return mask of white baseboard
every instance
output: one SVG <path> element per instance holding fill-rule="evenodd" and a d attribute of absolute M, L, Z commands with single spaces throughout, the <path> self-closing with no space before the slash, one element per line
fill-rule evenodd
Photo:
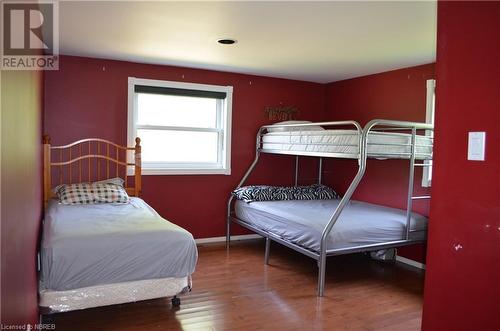
<path fill-rule="evenodd" d="M 227 237 L 223 236 L 219 236 L 221 237 L 217 237 L 203 238 L 195 239 L 196 244 L 216 243 L 225 242 Z M 246 235 L 232 235 L 231 237 L 231 241 L 235 241 L 248 240 L 262 238 L 262 236 L 255 234 L 248 234 Z"/>
<path fill-rule="evenodd" d="M 426 268 L 425 264 L 400 256 L 396 256 L 396 261 L 415 267 L 420 269 L 425 270 Z"/>

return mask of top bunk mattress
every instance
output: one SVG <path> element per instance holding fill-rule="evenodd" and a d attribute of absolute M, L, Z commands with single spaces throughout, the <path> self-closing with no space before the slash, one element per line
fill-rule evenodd
<path fill-rule="evenodd" d="M 132 197 L 129 204 L 62 205 L 54 199 L 50 201 L 45 215 L 41 248 L 42 265 L 41 282 L 41 289 L 56 290 L 71 290 L 84 287 L 147 279 L 187 276 L 194 272 L 197 259 L 197 250 L 195 242 L 191 234 L 180 227 L 163 219 L 158 213 L 141 199 Z"/>
<path fill-rule="evenodd" d="M 239 219 L 261 230 L 275 234 L 286 240 L 315 252 L 319 251 L 322 232 L 340 201 L 336 199 L 330 200 L 301 200 L 263 201 L 247 203 L 237 199 L 235 205 L 235 213 Z M 359 201 L 351 200 L 345 207 L 339 218 L 329 234 L 327 241 L 327 250 L 395 241 L 404 239 L 406 232 L 406 211 L 382 206 Z M 427 218 L 417 213 L 412 213 L 410 225 L 410 238 L 416 240 L 422 240 L 426 238 Z"/>
<path fill-rule="evenodd" d="M 323 153 L 337 153 L 336 157 L 341 157 L 356 158 L 359 151 L 359 135 L 357 131 L 353 130 L 315 130 L 313 131 L 301 130 L 298 131 L 270 132 L 262 135 L 262 150 L 265 152 L 290 152 Z M 373 158 L 384 158 L 409 159 L 411 155 L 411 134 L 400 133 L 378 132 L 375 131 L 368 134 L 367 143 L 367 156 Z M 432 148 L 433 140 L 430 136 L 417 135 L 415 147 L 416 149 L 416 159 L 432 159 Z"/>

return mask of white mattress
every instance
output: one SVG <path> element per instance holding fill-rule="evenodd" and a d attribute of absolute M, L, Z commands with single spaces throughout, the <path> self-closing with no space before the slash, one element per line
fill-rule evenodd
<path fill-rule="evenodd" d="M 170 297 L 189 290 L 191 286 L 191 281 L 189 276 L 178 278 L 169 278 L 145 280 L 108 284 L 63 291 L 41 290 L 39 298 L 39 305 L 44 310 L 44 313 L 61 312 L 110 305 L 153 299 L 163 297 Z"/>
<path fill-rule="evenodd" d="M 284 151 L 307 152 L 351 154 L 354 155 L 359 153 L 359 136 L 356 130 L 324 130 L 304 131 L 271 132 L 267 133 L 262 136 L 262 149 L 269 151 Z M 367 147 L 367 151 L 368 157 L 379 158 L 409 158 L 411 154 L 411 134 L 379 132 L 372 132 L 368 134 Z M 432 159 L 432 138 L 421 135 L 416 135 L 416 159 Z"/>
<path fill-rule="evenodd" d="M 270 232 L 296 244 L 314 251 L 319 251 L 322 232 L 332 215 L 340 200 L 302 200 L 268 201 L 246 203 L 240 200 L 236 201 L 235 208 L 236 216 L 241 220 L 262 230 Z M 327 249 L 333 249 L 394 241 L 404 239 L 406 232 L 406 211 L 353 200 L 348 203 L 331 231 L 327 241 Z M 425 239 L 426 235 L 427 221 L 426 217 L 413 212 L 409 228 L 415 232 L 410 232 L 410 238 L 417 240 Z"/>

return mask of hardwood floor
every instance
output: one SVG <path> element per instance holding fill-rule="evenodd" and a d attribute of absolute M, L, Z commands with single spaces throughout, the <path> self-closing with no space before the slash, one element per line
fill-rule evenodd
<path fill-rule="evenodd" d="M 52 316 L 57 331 L 71 330 L 100 331 L 117 330 L 124 331 L 155 330 L 420 330 L 423 286 L 423 271 L 400 264 L 387 264 L 373 261 L 362 255 L 354 255 L 328 258 L 325 294 L 323 298 L 316 298 L 317 267 L 315 261 L 276 244 L 272 244 L 269 267 L 263 264 L 264 241 L 233 242 L 228 252 L 222 244 L 199 246 L 199 262 L 193 278 L 193 291 L 182 297 L 181 307 L 176 309 L 171 307 L 169 298 L 56 314 Z"/>

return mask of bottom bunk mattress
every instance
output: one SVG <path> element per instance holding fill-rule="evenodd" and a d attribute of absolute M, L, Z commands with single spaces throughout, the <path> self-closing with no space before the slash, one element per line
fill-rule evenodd
<path fill-rule="evenodd" d="M 134 281 L 167 278 L 180 278 L 189 276 L 194 272 L 197 260 L 197 247 L 191 234 L 180 227 L 163 219 L 156 211 L 139 198 L 131 198 L 130 203 L 120 204 L 64 205 L 54 200 L 50 201 L 45 216 L 41 249 L 41 275 L 40 290 L 67 291 L 91 286 L 111 284 Z"/>
<path fill-rule="evenodd" d="M 237 218 L 246 223 L 261 230 L 275 234 L 288 241 L 316 252 L 319 251 L 322 232 L 340 201 L 336 199 L 330 200 L 297 200 L 275 201 L 262 201 L 247 203 L 240 200 L 236 200 L 235 211 Z M 406 229 L 406 211 L 398 209 L 352 200 L 345 207 L 329 235 L 327 242 L 327 250 L 387 242 L 405 239 Z M 410 238 L 416 240 L 422 240 L 426 238 L 427 218 L 417 213 L 412 213 L 410 225 Z"/>

